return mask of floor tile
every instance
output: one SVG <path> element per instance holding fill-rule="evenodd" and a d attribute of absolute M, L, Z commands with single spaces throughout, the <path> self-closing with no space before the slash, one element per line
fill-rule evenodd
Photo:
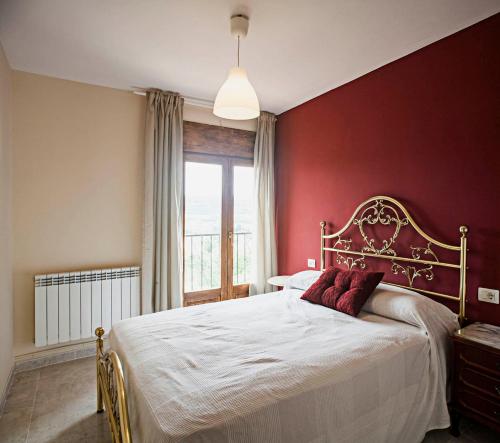
<path fill-rule="evenodd" d="M 32 411 L 32 407 L 27 407 L 21 408 L 12 409 L 9 411 L 5 411 L 0 419 L 0 442 L 5 443 L 25 443 L 28 433 L 30 420 Z"/>
<path fill-rule="evenodd" d="M 88 358 L 63 363 L 40 369 L 40 382 L 33 411 L 28 442 L 78 442 L 82 441 L 103 442 L 110 441 L 109 429 L 105 414 L 96 414 L 95 358 Z"/>
<path fill-rule="evenodd" d="M 86 358 L 77 360 L 73 360 L 40 368 L 40 379 L 46 380 L 47 379 L 56 380 L 62 378 L 69 379 L 81 377 L 88 377 L 95 374 L 95 357 Z"/>
<path fill-rule="evenodd" d="M 40 375 L 38 370 L 34 371 L 28 371 L 15 374 L 11 388 L 7 396 L 4 412 L 8 412 L 18 408 L 32 407 L 34 404 L 35 397 Z"/>
<path fill-rule="evenodd" d="M 45 417 L 39 417 L 31 423 L 29 437 L 27 442 L 31 443 L 58 442 L 56 443 L 67 442 L 75 443 L 78 442 L 96 442 L 98 443 L 111 442 L 109 427 L 104 414 L 96 414 L 95 409 L 91 411 L 86 408 L 85 412 L 80 411 L 80 414 L 59 414 L 56 416 L 50 416 L 50 420 Z"/>
<path fill-rule="evenodd" d="M 13 379 L 13 385 L 17 385 L 18 384 L 34 382 L 38 381 L 38 380 L 40 376 L 40 371 L 39 369 L 35 369 L 33 370 L 29 370 L 15 373 Z"/>

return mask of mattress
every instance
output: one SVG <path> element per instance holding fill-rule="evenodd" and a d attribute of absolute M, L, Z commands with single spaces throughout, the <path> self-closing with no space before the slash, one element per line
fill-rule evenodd
<path fill-rule="evenodd" d="M 356 318 L 301 300 L 302 290 L 287 290 L 240 299 L 161 312 L 117 322 L 110 333 L 110 345 L 118 354 L 124 367 L 133 439 L 138 442 L 420 442 L 429 429 L 448 427 L 449 419 L 446 404 L 446 363 L 436 350 L 443 337 L 435 337 L 432 327 L 418 327 L 364 312 Z"/>

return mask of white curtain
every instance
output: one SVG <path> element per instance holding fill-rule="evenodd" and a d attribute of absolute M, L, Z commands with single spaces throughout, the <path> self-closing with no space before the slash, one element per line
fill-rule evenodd
<path fill-rule="evenodd" d="M 271 291 L 272 287 L 267 282 L 268 278 L 277 274 L 277 252 L 275 234 L 275 204 L 274 181 L 274 159 L 275 127 L 276 115 L 262 111 L 258 120 L 254 151 L 254 172 L 255 176 L 254 187 L 256 220 L 254 227 L 255 234 L 253 260 L 253 279 L 251 287 L 251 294 L 258 294 Z"/>
<path fill-rule="evenodd" d="M 174 93 L 155 90 L 147 92 L 147 100 L 145 134 L 145 201 L 142 276 L 142 314 L 150 313 L 182 306 L 183 270 L 182 260 L 183 254 L 183 125 L 183 98 Z"/>

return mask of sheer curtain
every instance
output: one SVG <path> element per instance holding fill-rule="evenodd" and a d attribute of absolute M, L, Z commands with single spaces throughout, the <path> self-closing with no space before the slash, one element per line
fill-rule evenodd
<path fill-rule="evenodd" d="M 147 100 L 145 134 L 145 199 L 142 276 L 142 314 L 150 313 L 182 306 L 183 270 L 182 260 L 183 254 L 183 224 L 182 220 L 183 214 L 183 98 L 175 93 L 153 90 L 147 92 Z"/>
<path fill-rule="evenodd" d="M 257 294 L 272 291 L 271 286 L 266 282 L 269 277 L 276 275 L 277 269 L 277 254 L 275 234 L 275 205 L 274 182 L 274 159 L 275 127 L 276 115 L 262 111 L 258 120 L 254 151 L 254 170 L 255 178 L 254 185 L 255 207 L 256 217 L 253 262 L 253 279 L 251 287 L 251 294 Z"/>

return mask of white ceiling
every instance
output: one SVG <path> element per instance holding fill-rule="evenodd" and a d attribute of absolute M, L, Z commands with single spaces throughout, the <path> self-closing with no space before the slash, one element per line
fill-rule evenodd
<path fill-rule="evenodd" d="M 125 89 L 133 87 L 154 87 L 177 91 L 186 96 L 207 100 L 213 100 L 230 67 L 235 63 L 235 42 L 229 34 L 229 18 L 232 13 L 246 13 L 251 17 L 248 37 L 241 44 L 241 65 L 246 68 L 259 97 L 262 109 L 280 113 L 500 11 L 500 0 L 249 0 L 245 1 L 201 0 L 0 0 L 0 38 L 12 68 L 25 71 L 93 84 Z"/>

